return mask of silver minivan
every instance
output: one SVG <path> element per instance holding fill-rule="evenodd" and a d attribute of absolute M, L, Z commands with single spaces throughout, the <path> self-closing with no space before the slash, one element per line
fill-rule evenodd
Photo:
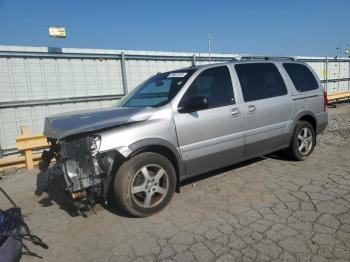
<path fill-rule="evenodd" d="M 96 196 L 107 196 L 108 192 L 112 192 L 119 207 L 134 216 L 146 216 L 162 210 L 170 201 L 175 191 L 179 192 L 180 181 L 204 173 L 276 151 L 284 149 L 293 160 L 305 160 L 312 152 L 316 144 L 316 135 L 323 131 L 328 123 L 327 104 L 327 97 L 317 76 L 308 65 L 293 58 L 281 57 L 238 57 L 230 62 L 191 67 L 157 74 L 142 83 L 116 105 L 112 107 L 100 110 L 66 113 L 46 118 L 44 132 L 51 144 L 50 150 L 43 152 L 40 168 L 46 171 L 52 158 L 56 159 L 56 167 L 61 170 L 65 180 L 67 190 L 76 204 L 92 199 Z"/>

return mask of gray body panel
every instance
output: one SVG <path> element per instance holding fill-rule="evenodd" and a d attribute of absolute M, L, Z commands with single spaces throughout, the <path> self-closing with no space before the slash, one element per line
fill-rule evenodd
<path fill-rule="evenodd" d="M 242 103 L 240 94 L 235 85 L 233 84 L 233 89 L 235 100 L 234 104 L 204 110 L 191 113 L 179 113 L 177 109 L 180 101 L 187 89 L 189 85 L 180 92 L 177 97 L 173 100 L 172 105 L 177 133 L 179 149 L 180 149 L 186 169 L 186 177 L 191 177 L 195 175 L 235 163 L 241 161 L 244 157 L 244 117 Z M 192 77 L 195 78 L 208 67 L 204 67 L 203 69 L 199 69 Z M 234 82 L 232 70 L 229 66 L 232 84 Z"/>
<path fill-rule="evenodd" d="M 232 116 L 232 111 L 240 108 L 239 105 L 230 105 L 196 112 L 189 114 L 181 114 L 177 112 L 174 113 L 180 151 L 181 151 L 186 168 L 186 174 L 190 176 L 228 165 L 235 161 L 242 160 L 244 155 L 244 120 L 242 115 L 236 116 Z"/>
<path fill-rule="evenodd" d="M 288 131 L 287 128 L 291 121 L 293 107 L 293 103 L 290 94 L 292 93 L 286 84 L 287 91 L 286 95 L 258 100 L 244 103 L 245 117 L 246 121 L 245 130 L 245 158 L 250 158 L 272 152 L 287 146 Z M 286 81 L 285 77 L 282 72 L 283 70 L 279 63 L 275 63 L 285 83 Z M 239 81 L 235 84 L 239 85 Z"/>
<path fill-rule="evenodd" d="M 292 114 L 293 105 L 289 95 L 271 98 L 245 103 L 246 117 L 246 130 L 245 134 L 246 154 L 245 152 L 246 157 L 251 157 L 261 155 L 286 146 L 287 140 L 287 127 L 290 122 L 291 112 Z M 249 107 L 255 107 L 254 111 L 250 111 Z"/>

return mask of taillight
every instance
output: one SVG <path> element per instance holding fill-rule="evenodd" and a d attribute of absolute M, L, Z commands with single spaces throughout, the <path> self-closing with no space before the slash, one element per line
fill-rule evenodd
<path fill-rule="evenodd" d="M 327 111 L 328 100 L 327 96 L 327 92 L 325 91 L 323 92 L 324 102 L 324 111 Z"/>

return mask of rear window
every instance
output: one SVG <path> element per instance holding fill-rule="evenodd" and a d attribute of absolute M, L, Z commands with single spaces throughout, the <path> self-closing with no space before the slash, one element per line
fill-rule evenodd
<path fill-rule="evenodd" d="M 304 92 L 318 89 L 318 83 L 311 71 L 305 66 L 301 64 L 289 63 L 284 63 L 283 66 L 285 70 L 286 70 L 294 85 L 296 89 L 300 92 Z"/>
<path fill-rule="evenodd" d="M 241 86 L 244 99 L 246 102 L 275 97 L 281 96 L 287 94 L 287 90 L 284 82 L 281 75 L 275 65 L 271 63 L 249 63 L 247 64 L 239 64 L 235 65 L 235 67 Z"/>

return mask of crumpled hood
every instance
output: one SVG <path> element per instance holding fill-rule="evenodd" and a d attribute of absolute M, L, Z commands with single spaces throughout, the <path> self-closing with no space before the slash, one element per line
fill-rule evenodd
<path fill-rule="evenodd" d="M 45 118 L 45 122 L 44 135 L 49 138 L 60 139 L 73 135 L 86 132 L 95 131 L 106 128 L 136 122 L 143 121 L 149 118 L 155 109 L 147 107 L 140 108 L 134 107 L 113 107 L 99 110 L 87 110 L 64 113 L 55 115 Z"/>

